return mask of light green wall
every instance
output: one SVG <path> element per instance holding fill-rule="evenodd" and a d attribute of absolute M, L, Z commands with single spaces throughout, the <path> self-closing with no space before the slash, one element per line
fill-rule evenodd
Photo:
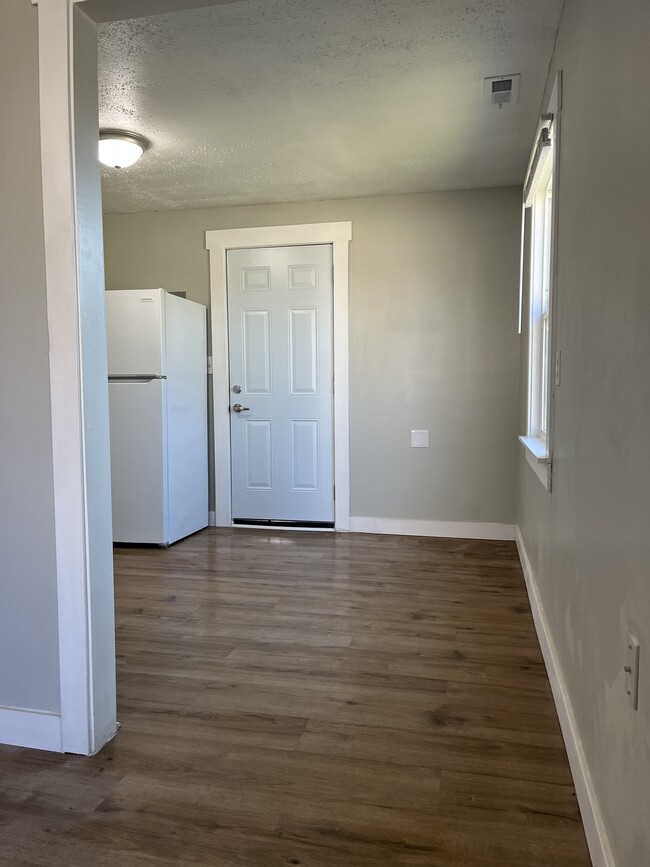
<path fill-rule="evenodd" d="M 24 0 L 4 0 L 0 6 L 0 112 L 2 119 L 2 158 L 0 162 L 0 394 L 0 656 L 0 706 L 57 711 L 60 704 L 58 670 L 58 628 L 48 347 L 40 161 L 37 8 Z"/>
<path fill-rule="evenodd" d="M 353 516 L 430 520 L 514 523 L 517 446 L 519 340 L 517 331 L 520 195 L 518 187 L 487 190 L 281 205 L 105 215 L 106 286 L 110 289 L 156 287 L 187 291 L 189 298 L 207 304 L 209 299 L 208 257 L 204 247 L 204 231 L 212 229 L 348 220 L 354 225 L 350 254 L 350 345 L 351 507 Z M 410 429 L 430 428 L 430 449 L 410 449 Z"/>
<path fill-rule="evenodd" d="M 536 578 L 617 867 L 639 867 L 650 864 L 650 498 L 650 460 L 647 449 L 650 426 L 650 195 L 648 88 L 650 84 L 650 6 L 646 0 L 567 0 L 549 82 L 549 92 L 557 69 L 563 69 L 564 79 L 560 178 L 557 307 L 557 345 L 562 354 L 562 379 L 556 394 L 553 490 L 547 494 L 521 454 L 517 518 Z M 639 711 L 631 710 L 624 691 L 624 658 L 628 629 L 635 632 L 641 643 Z"/>

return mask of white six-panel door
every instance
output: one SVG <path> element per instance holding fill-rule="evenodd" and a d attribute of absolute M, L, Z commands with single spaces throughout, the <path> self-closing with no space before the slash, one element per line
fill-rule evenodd
<path fill-rule="evenodd" d="M 334 519 L 332 272 L 332 245 L 318 245 L 234 250 L 227 253 L 232 475 L 232 520 L 262 520 L 333 523 Z"/>

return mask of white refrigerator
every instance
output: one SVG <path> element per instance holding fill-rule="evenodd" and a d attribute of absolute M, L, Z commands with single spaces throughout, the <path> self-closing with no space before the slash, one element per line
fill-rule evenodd
<path fill-rule="evenodd" d="M 208 525 L 208 476 L 206 307 L 159 289 L 149 290 L 118 290 L 106 292 L 113 514 L 113 539 L 119 543 L 150 543 L 164 547 Z"/>

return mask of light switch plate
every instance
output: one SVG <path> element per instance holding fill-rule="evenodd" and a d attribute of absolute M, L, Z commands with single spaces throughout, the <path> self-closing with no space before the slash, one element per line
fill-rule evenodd
<path fill-rule="evenodd" d="M 411 447 L 416 448 L 429 448 L 429 430 L 411 430 Z"/>

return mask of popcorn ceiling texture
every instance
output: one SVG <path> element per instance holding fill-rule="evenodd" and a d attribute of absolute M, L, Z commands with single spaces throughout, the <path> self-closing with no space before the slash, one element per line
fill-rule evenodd
<path fill-rule="evenodd" d="M 99 25 L 100 124 L 144 133 L 153 145 L 136 167 L 102 172 L 105 210 L 123 212 L 324 199 L 497 186 L 522 183 L 563 0 L 245 0 L 212 7 Z M 484 105 L 483 77 L 521 72 L 520 103 L 500 110 Z"/>

